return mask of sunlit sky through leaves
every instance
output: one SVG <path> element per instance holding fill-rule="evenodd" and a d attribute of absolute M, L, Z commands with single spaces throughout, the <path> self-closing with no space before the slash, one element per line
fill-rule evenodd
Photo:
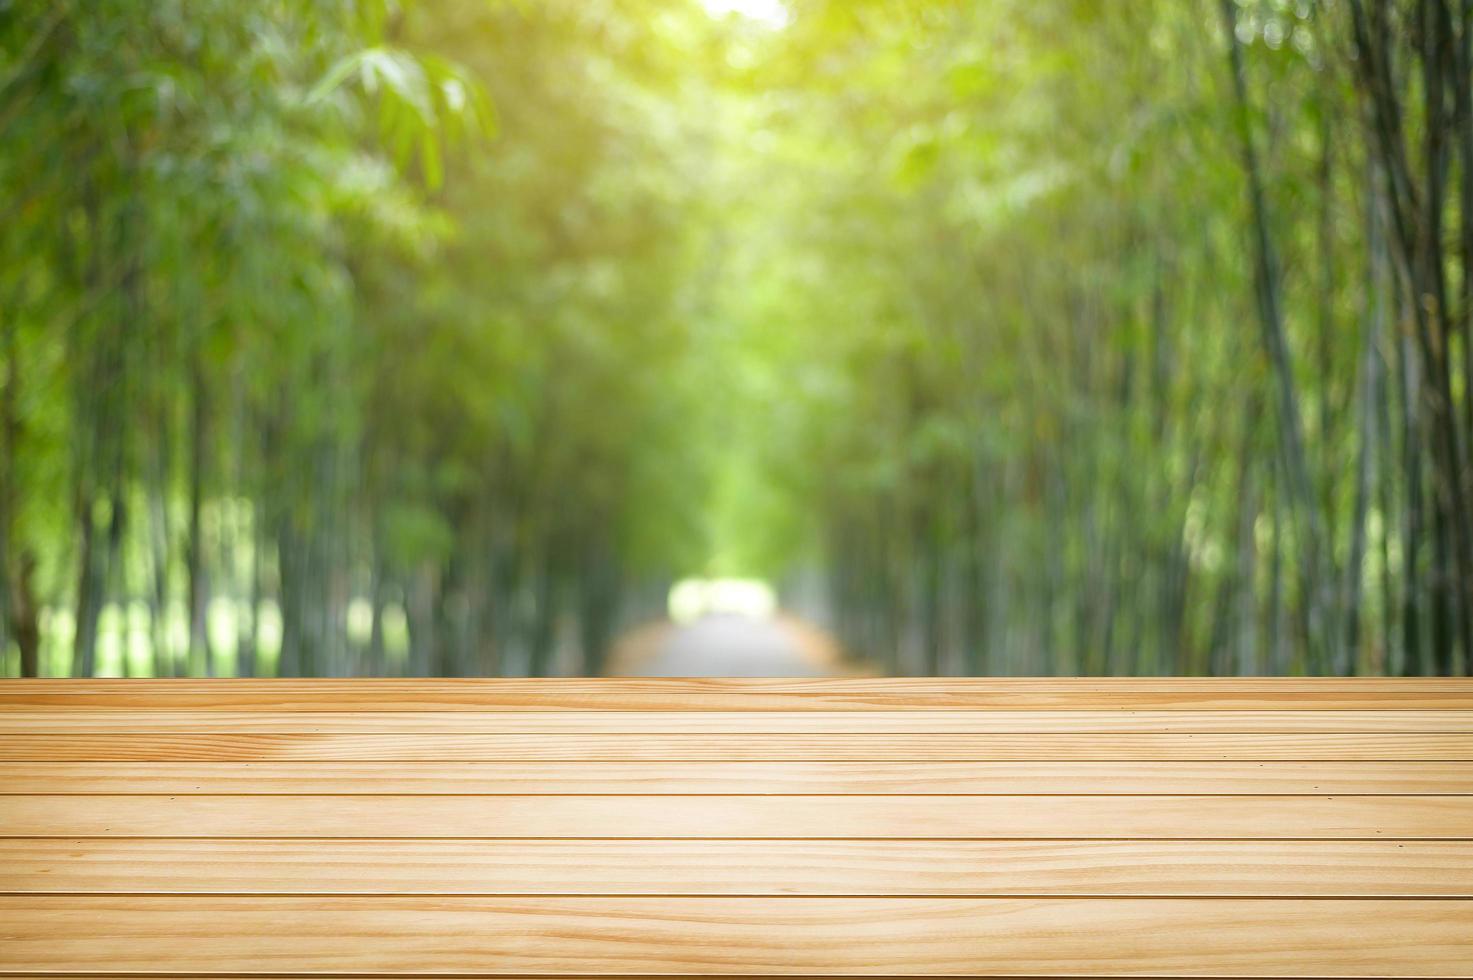
<path fill-rule="evenodd" d="M 785 27 L 788 22 L 789 13 L 782 0 L 702 0 L 702 4 L 711 15 L 719 17 L 734 13 L 775 28 Z"/>

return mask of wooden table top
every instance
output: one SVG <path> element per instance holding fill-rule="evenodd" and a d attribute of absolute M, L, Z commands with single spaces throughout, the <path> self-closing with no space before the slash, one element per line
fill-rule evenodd
<path fill-rule="evenodd" d="M 1473 682 L 1465 679 L 1154 679 L 632 680 L 44 680 L 0 682 L 0 976 L 470 976 L 1473 977 Z"/>

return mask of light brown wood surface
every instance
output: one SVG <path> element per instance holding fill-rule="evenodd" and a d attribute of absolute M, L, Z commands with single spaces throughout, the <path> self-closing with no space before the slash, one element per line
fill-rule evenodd
<path fill-rule="evenodd" d="M 1466 680 L 1150 679 L 1136 680 L 21 681 L 0 683 L 0 977 L 793 976 L 1473 977 L 1473 683 Z"/>
<path fill-rule="evenodd" d="M 1237 973 L 1432 976 L 1466 968 L 1473 955 L 1473 903 L 1458 900 L 1130 899 L 851 898 L 573 897 L 555 898 L 28 896 L 0 899 L 8 962 L 17 969 L 98 968 L 136 972 L 285 970 L 494 972 L 540 974 L 621 972 L 695 974 L 753 973 L 984 975 L 1049 975 L 1060 972 L 1099 976 L 1148 972 L 1209 976 Z"/>
<path fill-rule="evenodd" d="M 635 734 L 490 735 L 486 734 L 134 734 L 58 732 L 0 736 L 0 761 L 350 761 L 359 762 L 532 761 L 663 762 L 793 761 L 920 762 L 943 761 L 1473 761 L 1473 733 L 1167 734 L 982 734 L 978 735 L 850 734 L 641 735 Z"/>
<path fill-rule="evenodd" d="M 628 711 L 366 712 L 233 711 L 134 709 L 94 709 L 82 715 L 66 711 L 11 708 L 0 714 L 0 736 L 56 732 L 60 726 L 70 733 L 392 733 L 415 734 L 676 734 L 701 735 L 790 734 L 909 734 L 1158 733 L 1191 734 L 1248 733 L 1473 733 L 1473 710 L 1407 709 L 1403 710 L 1261 711 L 1056 710 L 811 712 L 773 711 Z"/>
<path fill-rule="evenodd" d="M 1078 838 L 1082 839 L 1351 838 L 1455 839 L 1473 836 L 1473 796 L 772 796 L 593 796 L 131 795 L 26 795 L 0 795 L 0 836 L 300 837 L 565 838 L 690 838 L 917 839 Z"/>
<path fill-rule="evenodd" d="M 1139 840 L 794 840 L 464 839 L 340 838 L 334 839 L 0 838 L 0 892 L 73 894 L 106 893 L 522 895 L 929 895 L 1020 896 L 1067 894 L 1114 896 L 1473 897 L 1473 841 Z"/>
<path fill-rule="evenodd" d="M 1325 795 L 1473 795 L 1473 762 L 1219 762 L 1212 765 L 1178 762 L 539 762 L 398 762 L 352 763 L 300 761 L 296 762 L 58 762 L 0 762 L 0 794 L 190 794 L 509 795 L 788 795 L 803 794 L 882 795 Z"/>

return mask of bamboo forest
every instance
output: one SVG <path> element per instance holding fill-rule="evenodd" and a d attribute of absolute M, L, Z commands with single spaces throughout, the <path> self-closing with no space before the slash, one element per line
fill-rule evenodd
<path fill-rule="evenodd" d="M 1424 0 L 0 0 L 0 673 L 11 676 L 596 675 L 615 671 L 620 647 L 667 622 L 677 583 L 767 583 L 779 616 L 859 673 L 1017 675 L 1467 674 L 1473 667 L 1473 1 Z"/>

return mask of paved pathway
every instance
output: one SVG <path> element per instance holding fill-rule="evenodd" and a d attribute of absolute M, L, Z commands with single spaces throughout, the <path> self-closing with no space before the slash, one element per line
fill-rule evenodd
<path fill-rule="evenodd" d="M 666 624 L 644 633 L 615 658 L 614 672 L 625 676 L 752 677 L 817 677 L 837 673 L 837 658 L 820 632 L 785 617 L 763 619 L 731 614 L 710 614 L 684 626 Z"/>

